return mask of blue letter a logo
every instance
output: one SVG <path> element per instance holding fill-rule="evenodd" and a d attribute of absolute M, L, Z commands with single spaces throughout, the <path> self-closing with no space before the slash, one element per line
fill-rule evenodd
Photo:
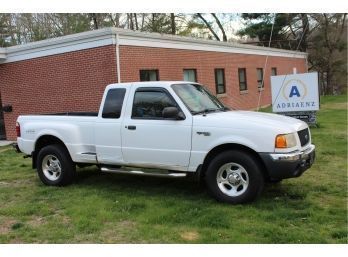
<path fill-rule="evenodd" d="M 289 97 L 291 98 L 292 96 L 297 95 L 295 96 L 300 97 L 300 94 L 296 86 L 292 86 Z"/>

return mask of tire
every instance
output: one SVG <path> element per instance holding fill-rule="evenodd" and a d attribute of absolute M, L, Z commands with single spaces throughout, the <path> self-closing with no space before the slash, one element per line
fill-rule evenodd
<path fill-rule="evenodd" d="M 219 154 L 212 160 L 208 166 L 205 176 L 205 180 L 208 190 L 216 200 L 233 204 L 238 204 L 250 202 L 256 199 L 262 192 L 264 185 L 264 177 L 261 171 L 260 165 L 256 159 L 246 152 L 234 150 L 226 151 Z"/>
<path fill-rule="evenodd" d="M 37 169 L 40 180 L 46 185 L 53 186 L 64 186 L 70 184 L 75 180 L 76 174 L 76 168 L 66 148 L 61 145 L 56 144 L 52 145 L 49 145 L 41 149 L 38 154 L 37 161 Z"/>
<path fill-rule="evenodd" d="M 283 179 L 269 179 L 268 178 L 267 183 L 272 184 L 276 184 L 274 185 L 278 184 L 281 184 L 282 180 Z"/>

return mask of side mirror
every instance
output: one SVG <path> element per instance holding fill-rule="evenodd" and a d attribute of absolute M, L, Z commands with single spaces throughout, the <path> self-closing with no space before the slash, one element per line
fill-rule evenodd
<path fill-rule="evenodd" d="M 179 111 L 177 107 L 165 107 L 163 110 L 162 114 L 163 118 L 170 119 L 182 120 L 186 118 L 185 117 L 183 113 Z"/>

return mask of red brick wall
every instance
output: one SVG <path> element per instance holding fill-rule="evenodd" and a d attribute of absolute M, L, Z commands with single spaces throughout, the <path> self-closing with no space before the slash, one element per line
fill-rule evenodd
<path fill-rule="evenodd" d="M 0 65 L 0 89 L 3 105 L 12 103 L 13 113 L 4 113 L 7 139 L 15 140 L 15 122 L 18 115 L 44 113 L 76 111 L 98 111 L 99 106 L 104 89 L 107 84 L 117 82 L 115 51 L 115 46 L 106 46 L 33 59 Z M 238 109 L 249 109 L 256 108 L 258 99 L 256 68 L 264 68 L 265 56 L 248 55 L 173 49 L 135 47 L 130 46 L 120 46 L 121 82 L 140 81 L 139 69 L 159 69 L 159 80 L 183 80 L 183 69 L 193 68 L 197 70 L 197 77 L 199 82 L 209 87 L 211 91 L 215 94 L 215 85 L 214 68 L 225 68 L 226 96 L 220 98 L 228 106 Z M 277 67 L 278 75 L 292 73 L 293 67 L 297 68 L 298 73 L 305 72 L 305 59 L 269 57 L 267 68 L 264 72 L 265 80 L 265 89 L 262 93 L 261 105 L 269 105 L 271 102 L 270 83 L 269 79 L 271 67 Z M 247 68 L 247 78 L 248 94 L 241 94 L 239 90 L 238 73 L 238 68 Z"/>
<path fill-rule="evenodd" d="M 0 64 L 0 90 L 3 105 L 10 104 L 13 106 L 13 112 L 9 113 L 4 113 L 7 140 L 15 140 L 15 121 L 19 115 L 45 113 L 76 111 L 98 111 L 100 102 L 105 86 L 109 84 L 117 81 L 115 53 L 115 46 L 105 46 L 102 47 L 50 56 L 16 62 L 4 64 Z"/>
<path fill-rule="evenodd" d="M 126 46 L 120 46 L 121 76 L 121 80 L 124 82 L 139 80 L 139 69 L 159 69 L 159 80 L 183 80 L 183 69 L 196 69 L 198 82 L 206 85 L 215 94 L 215 79 L 214 68 L 225 68 L 226 96 L 219 98 L 227 105 L 236 109 L 256 109 L 259 95 L 257 84 L 257 79 L 256 68 L 264 68 L 266 56 L 225 53 L 174 49 L 156 48 L 147 48 L 145 52 L 142 47 Z M 306 59 L 277 57 L 269 57 L 267 67 L 264 71 L 265 87 L 261 95 L 261 106 L 267 105 L 271 104 L 270 77 L 271 68 L 276 66 L 278 75 L 293 73 L 293 67 L 296 67 L 298 73 L 306 72 Z M 238 68 L 246 68 L 248 93 L 242 95 L 239 90 Z"/>

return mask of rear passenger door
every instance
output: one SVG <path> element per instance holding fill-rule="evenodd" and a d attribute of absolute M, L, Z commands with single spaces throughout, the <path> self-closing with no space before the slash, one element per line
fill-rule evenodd
<path fill-rule="evenodd" d="M 125 162 L 139 166 L 147 166 L 171 169 L 186 170 L 189 164 L 191 145 L 191 132 L 192 120 L 191 116 L 186 115 L 184 120 L 167 119 L 163 118 L 162 114 L 164 107 L 177 107 L 181 112 L 182 109 L 169 92 L 165 88 L 153 87 L 155 88 L 133 86 L 127 105 L 127 112 L 124 118 L 121 131 L 122 137 L 122 151 Z"/>
<path fill-rule="evenodd" d="M 101 104 L 101 108 L 102 108 L 99 112 L 98 118 L 95 126 L 95 139 L 97 158 L 99 163 L 108 164 L 122 164 L 123 162 L 121 147 L 121 120 L 124 115 L 125 108 L 124 107 L 125 100 L 128 94 L 128 90 L 124 87 L 118 87 L 109 89 L 106 95 Z"/>

